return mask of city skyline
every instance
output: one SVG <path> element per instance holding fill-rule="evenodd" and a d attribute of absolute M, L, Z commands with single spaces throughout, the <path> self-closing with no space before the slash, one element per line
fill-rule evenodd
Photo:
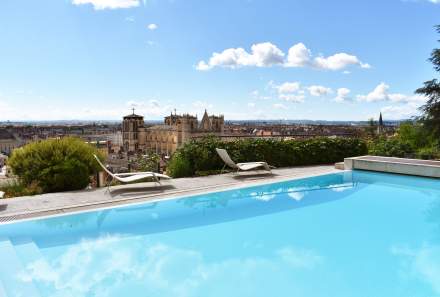
<path fill-rule="evenodd" d="M 178 112 L 202 115 L 205 108 L 216 114 L 224 114 L 227 120 L 307 119 L 314 120 L 366 120 L 382 112 L 386 120 L 402 119 L 417 115 L 416 110 L 426 99 L 414 95 L 414 90 L 436 75 L 427 60 L 438 39 L 434 30 L 440 6 L 439 1 L 371 1 L 364 3 L 349 1 L 271 1 L 253 0 L 212 2 L 175 0 L 171 1 L 105 0 L 34 1 L 7 0 L 0 11 L 0 34 L 3 40 L 0 50 L 0 121 L 85 120 L 118 120 L 133 107 L 145 116 L 145 120 L 160 120 L 176 108 Z"/>

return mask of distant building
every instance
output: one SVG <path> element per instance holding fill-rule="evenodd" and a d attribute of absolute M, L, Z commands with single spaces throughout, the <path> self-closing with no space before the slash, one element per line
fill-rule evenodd
<path fill-rule="evenodd" d="M 378 120 L 377 134 L 379 134 L 379 135 L 383 133 L 384 131 L 384 126 L 382 117 L 382 113 L 380 111 L 379 122 Z"/>
<path fill-rule="evenodd" d="M 0 153 L 0 175 L 2 170 L 2 167 L 4 167 L 8 158 L 6 155 Z"/>
<path fill-rule="evenodd" d="M 192 139 L 211 134 L 218 136 L 222 136 L 224 132 L 224 115 L 216 116 L 213 115 L 209 116 L 206 110 L 201 121 L 199 123 L 197 116 L 186 114 L 180 115 L 172 113 L 164 118 L 164 124 L 147 127 L 144 126 L 144 120 L 143 116 L 136 115 L 133 110 L 133 114 L 123 117 L 123 140 L 124 150 L 129 153 L 140 151 L 145 151 L 154 152 L 161 154 L 169 155 L 173 153 L 185 143 Z"/>
<path fill-rule="evenodd" d="M 25 141 L 23 141 L 15 135 L 6 129 L 0 129 L 0 153 L 3 153 L 8 155 L 11 154 L 14 149 L 19 147 L 23 145 Z"/>

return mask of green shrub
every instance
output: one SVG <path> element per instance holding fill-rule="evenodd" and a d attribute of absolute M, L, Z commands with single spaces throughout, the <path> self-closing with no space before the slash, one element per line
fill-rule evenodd
<path fill-rule="evenodd" d="M 416 158 L 423 159 L 427 160 L 438 159 L 440 155 L 439 150 L 435 147 L 426 147 L 419 149 L 416 153 Z"/>
<path fill-rule="evenodd" d="M 23 185 L 27 186 L 34 184 L 41 188 L 43 192 L 53 192 L 83 189 L 89 184 L 89 177 L 98 171 L 99 167 L 92 154 L 97 154 L 97 150 L 83 141 L 77 138 L 67 137 L 69 138 L 53 139 L 31 143 L 21 148 L 15 150 L 8 162 L 14 174 L 17 175 Z"/>
<path fill-rule="evenodd" d="M 218 138 L 210 136 L 200 140 L 188 142 L 174 154 L 169 164 L 167 171 L 173 177 L 193 176 L 198 172 L 206 172 L 219 170 L 224 166 L 224 162 L 217 155 L 215 148 L 223 148 L 227 150 L 232 159 L 236 162 L 264 161 L 277 167 L 282 167 L 303 165 L 326 164 L 342 161 L 346 157 L 363 155 L 367 153 L 367 147 L 364 141 L 357 139 L 335 138 L 319 138 L 303 140 L 287 140 L 283 141 L 271 139 L 254 139 L 238 140 L 230 142 L 223 142 Z"/>
<path fill-rule="evenodd" d="M 397 138 L 401 141 L 407 143 L 415 150 L 420 148 L 431 147 L 437 144 L 437 139 L 426 129 L 419 123 L 408 122 L 400 124 L 399 128 L 397 132 Z"/>
<path fill-rule="evenodd" d="M 369 154 L 372 155 L 380 156 L 401 157 L 409 157 L 413 155 L 414 151 L 410 144 L 401 140 L 398 138 L 380 138 L 380 139 L 373 141 L 369 143 Z"/>
<path fill-rule="evenodd" d="M 167 167 L 167 173 L 171 175 L 176 178 L 181 177 L 191 176 L 192 174 L 192 168 L 188 160 L 183 157 L 179 152 L 176 152 L 173 156 L 173 157 L 170 161 Z"/>
<path fill-rule="evenodd" d="M 42 193 L 42 190 L 37 184 L 33 183 L 29 185 L 25 185 L 22 183 L 18 181 L 14 180 L 0 186 L 0 191 L 6 192 L 4 198 L 9 198 L 21 196 L 30 196 L 40 194 Z"/>
<path fill-rule="evenodd" d="M 131 166 L 131 168 L 137 171 L 147 171 L 158 172 L 160 157 L 159 155 L 155 153 L 150 153 L 152 154 L 144 155 L 139 155 L 134 158 L 130 160 Z"/>

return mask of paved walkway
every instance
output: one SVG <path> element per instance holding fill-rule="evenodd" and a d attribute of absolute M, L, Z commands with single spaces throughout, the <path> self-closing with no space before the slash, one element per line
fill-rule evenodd
<path fill-rule="evenodd" d="M 25 197 L 20 197 L 0 200 L 0 223 L 29 218 L 88 210 L 126 204 L 191 195 L 211 191 L 254 185 L 264 183 L 337 172 L 334 166 L 308 166 L 304 167 L 283 168 L 273 170 L 273 175 L 262 174 L 260 175 L 246 173 L 242 173 L 238 176 L 231 174 L 216 175 L 204 177 L 186 178 L 182 178 L 164 181 L 160 187 L 155 187 L 153 183 L 141 183 L 122 186 L 113 186 L 110 193 L 104 188 L 95 189 L 70 192 L 56 193 Z"/>

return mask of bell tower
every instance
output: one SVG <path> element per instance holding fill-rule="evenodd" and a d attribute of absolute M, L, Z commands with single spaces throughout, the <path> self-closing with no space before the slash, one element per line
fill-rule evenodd
<path fill-rule="evenodd" d="M 133 153 L 139 150 L 139 130 L 144 127 L 144 120 L 143 116 L 137 115 L 135 114 L 135 110 L 133 107 L 132 114 L 123 117 L 122 130 L 122 134 L 124 150 L 127 153 Z"/>

